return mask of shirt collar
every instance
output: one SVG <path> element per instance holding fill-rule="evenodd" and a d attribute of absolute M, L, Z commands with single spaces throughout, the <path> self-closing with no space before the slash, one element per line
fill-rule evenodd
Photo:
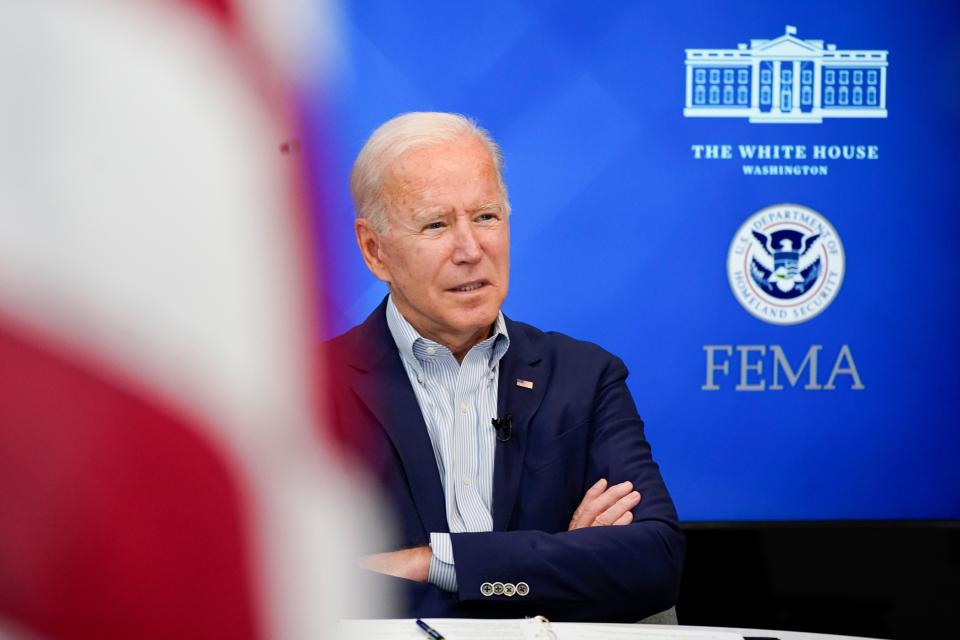
<path fill-rule="evenodd" d="M 413 366 L 418 374 L 422 373 L 418 357 L 414 353 L 415 345 L 430 346 L 447 349 L 441 345 L 423 337 L 419 333 L 403 316 L 399 311 L 390 295 L 387 302 L 386 317 L 388 326 L 400 354 L 404 361 Z M 497 315 L 491 336 L 482 341 L 473 347 L 489 350 L 490 356 L 489 365 L 492 370 L 506 352 L 509 346 L 509 339 L 504 316 L 501 310 Z"/>

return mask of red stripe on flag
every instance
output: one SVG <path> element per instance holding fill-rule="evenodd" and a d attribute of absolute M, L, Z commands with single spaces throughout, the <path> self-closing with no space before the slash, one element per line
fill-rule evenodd
<path fill-rule="evenodd" d="M 256 638 L 262 636 L 251 590 L 252 581 L 241 484 L 193 424 L 71 358 L 16 334 L 0 320 L 0 617 L 7 617 L 50 639 Z"/>
<path fill-rule="evenodd" d="M 210 16 L 223 26 L 229 29 L 236 28 L 237 12 L 233 2 L 230 0 L 179 0 L 180 3 L 189 7 L 203 12 Z"/>

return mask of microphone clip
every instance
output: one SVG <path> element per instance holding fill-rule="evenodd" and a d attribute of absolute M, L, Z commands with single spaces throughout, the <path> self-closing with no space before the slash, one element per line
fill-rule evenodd
<path fill-rule="evenodd" d="M 512 435 L 512 417 L 509 413 L 505 418 L 495 418 L 491 420 L 491 422 L 496 431 L 496 437 L 499 442 L 506 442 L 510 440 Z"/>

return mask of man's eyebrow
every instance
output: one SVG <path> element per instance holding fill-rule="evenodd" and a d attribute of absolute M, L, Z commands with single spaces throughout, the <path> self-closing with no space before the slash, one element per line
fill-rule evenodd
<path fill-rule="evenodd" d="M 500 211 L 504 208 L 500 200 L 491 200 L 480 205 L 472 208 L 467 211 L 473 213 L 481 211 L 490 211 L 495 210 Z"/>
<path fill-rule="evenodd" d="M 446 213 L 448 209 L 441 206 L 429 206 L 416 210 L 414 213 L 414 219 L 418 221 L 431 218 L 437 215 Z"/>

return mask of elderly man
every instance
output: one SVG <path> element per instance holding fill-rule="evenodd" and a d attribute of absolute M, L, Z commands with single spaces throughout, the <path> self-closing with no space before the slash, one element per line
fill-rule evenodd
<path fill-rule="evenodd" d="M 356 160 L 350 182 L 356 206 L 355 234 L 368 269 L 389 287 L 389 296 L 364 323 L 327 344 L 332 370 L 334 419 L 365 438 L 365 454 L 394 511 L 397 532 L 391 549 L 363 558 L 365 568 L 403 580 L 409 615 L 504 617 L 543 614 L 555 619 L 633 621 L 671 606 L 676 599 L 684 546 L 675 510 L 643 434 L 643 427 L 625 382 L 627 371 L 620 360 L 596 346 L 510 320 L 500 312 L 509 286 L 509 209 L 500 150 L 486 132 L 461 115 L 412 112 L 389 121 L 374 131 Z"/>

